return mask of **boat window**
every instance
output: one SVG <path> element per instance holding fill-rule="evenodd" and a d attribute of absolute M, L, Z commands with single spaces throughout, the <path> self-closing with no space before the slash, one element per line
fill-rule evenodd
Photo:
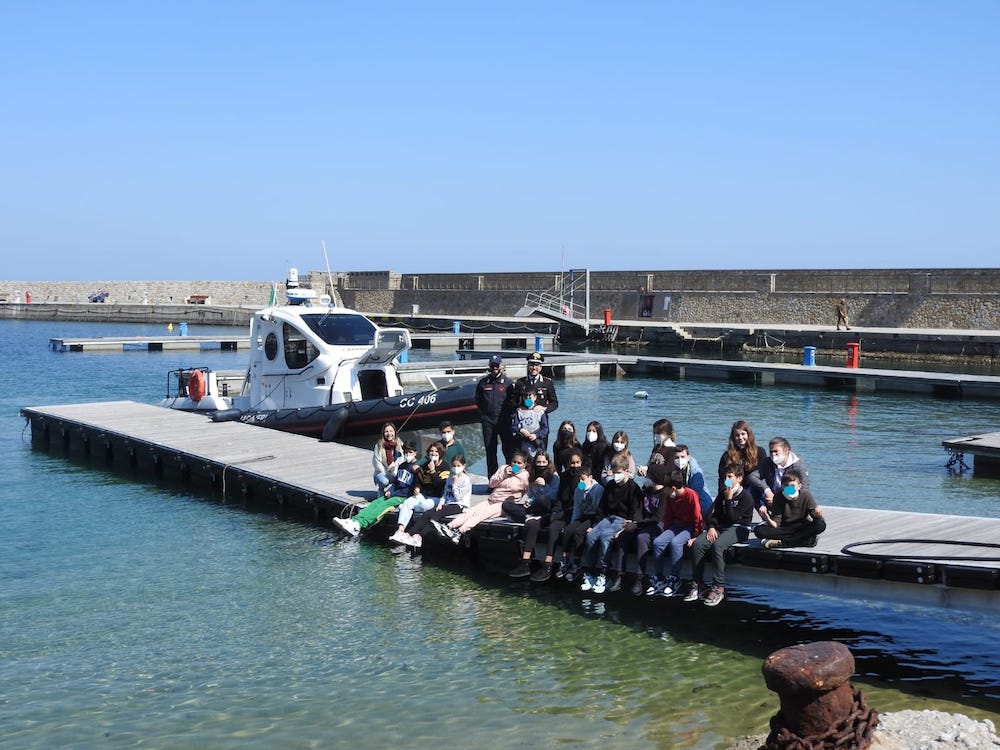
<path fill-rule="evenodd" d="M 265 356 L 266 356 L 268 360 L 273 360 L 276 358 L 278 351 L 278 345 L 277 338 L 274 332 L 269 332 L 265 338 L 264 347 Z"/>
<path fill-rule="evenodd" d="M 303 333 L 288 323 L 283 323 L 283 338 L 286 367 L 293 370 L 302 369 L 318 356 L 319 352 L 313 344 L 305 337 Z"/>
<path fill-rule="evenodd" d="M 376 328 L 374 324 L 362 315 L 352 314 L 323 313 L 301 316 L 304 321 L 322 340 L 331 345 L 352 346 L 368 346 L 372 345 Z"/>

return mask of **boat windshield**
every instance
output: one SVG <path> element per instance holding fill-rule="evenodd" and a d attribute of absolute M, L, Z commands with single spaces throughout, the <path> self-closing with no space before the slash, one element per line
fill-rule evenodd
<path fill-rule="evenodd" d="M 350 346 L 369 346 L 373 344 L 376 328 L 374 324 L 362 315 L 356 314 L 320 313 L 301 316 L 306 325 L 325 342 L 331 345 Z"/>

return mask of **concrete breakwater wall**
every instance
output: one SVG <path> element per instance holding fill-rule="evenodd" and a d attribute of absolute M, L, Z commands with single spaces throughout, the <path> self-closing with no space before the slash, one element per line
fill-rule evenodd
<path fill-rule="evenodd" d="M 846 299 L 853 324 L 875 327 L 944 328 L 1000 330 L 1000 269 L 911 269 L 907 270 L 743 271 L 632 271 L 591 273 L 590 310 L 592 319 L 601 319 L 603 310 L 610 310 L 616 321 L 714 322 L 740 324 L 832 325 L 835 321 L 834 306 L 839 299 Z M 427 315 L 462 317 L 484 315 L 511 316 L 524 305 L 527 293 L 549 291 L 561 281 L 559 272 L 483 274 L 400 274 L 388 271 L 337 273 L 332 290 L 324 272 L 300 274 L 303 285 L 338 298 L 345 305 L 370 313 L 409 317 L 414 311 Z M 21 303 L 30 291 L 32 302 L 50 305 L 86 305 L 90 295 L 108 291 L 107 302 L 90 304 L 108 314 L 111 306 L 151 308 L 185 306 L 192 297 L 208 305 L 256 309 L 268 303 L 272 282 L 160 281 L 53 282 L 47 281 L 0 281 L 0 302 Z M 279 296 L 283 299 L 284 285 L 278 285 Z"/>

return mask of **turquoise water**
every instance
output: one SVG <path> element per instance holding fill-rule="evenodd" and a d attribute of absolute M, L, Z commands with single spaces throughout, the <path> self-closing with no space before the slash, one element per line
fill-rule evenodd
<path fill-rule="evenodd" d="M 620 597 L 590 598 L 555 586 L 531 587 L 463 568 L 392 555 L 379 545 L 344 541 L 328 530 L 228 507 L 184 491 L 138 482 L 30 450 L 21 406 L 122 399 L 154 402 L 162 396 L 168 368 L 197 364 L 238 370 L 245 355 L 237 353 L 58 354 L 46 349 L 50 336 L 160 334 L 163 327 L 2 321 L 0 347 L 9 386 L 0 395 L 2 537 L 0 551 L 0 748 L 102 747 L 410 747 L 442 742 L 456 746 L 541 747 L 722 748 L 730 737 L 763 731 L 778 702 L 764 687 L 759 664 L 774 649 L 800 641 L 835 638 L 849 644 L 858 659 L 858 681 L 881 710 L 933 707 L 1000 719 L 1000 627 L 991 616 L 936 610 L 767 592 L 738 592 L 716 610 Z M 651 421 L 668 415 L 711 476 L 733 419 L 746 417 L 762 437 L 783 433 L 808 460 L 817 497 L 832 504 L 1000 516 L 1000 484 L 947 474 L 940 439 L 996 429 L 998 404 L 654 380 L 560 381 L 561 418 L 599 418 L 610 431 L 623 426 L 645 452 Z M 474 445 L 476 431 L 462 426 L 458 434 Z M 631 398 L 639 388 L 650 392 L 649 401 Z M 191 336 L 211 333 L 191 326 Z"/>

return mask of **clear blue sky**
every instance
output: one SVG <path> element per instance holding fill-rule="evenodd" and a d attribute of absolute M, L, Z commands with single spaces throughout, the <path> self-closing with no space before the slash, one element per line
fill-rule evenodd
<path fill-rule="evenodd" d="M 287 266 L 323 269 L 321 240 L 327 240 L 333 270 L 484 271 L 578 267 L 605 269 L 996 267 L 1000 258 L 1000 1 L 574 2 L 137 2 L 10 0 L 0 5 L 0 278 L 11 280 L 191 279 L 282 279 Z"/>

